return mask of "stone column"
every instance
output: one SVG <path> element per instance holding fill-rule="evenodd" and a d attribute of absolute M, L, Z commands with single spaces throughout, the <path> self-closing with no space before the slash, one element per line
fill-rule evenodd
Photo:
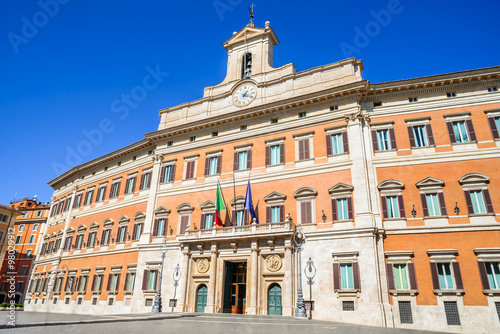
<path fill-rule="evenodd" d="M 217 255 L 218 251 L 216 242 L 211 247 L 210 275 L 208 287 L 207 306 L 205 309 L 205 313 L 217 313 L 215 302 L 216 298 L 215 299 L 216 293 L 216 283 L 217 261 Z"/>
<path fill-rule="evenodd" d="M 257 298 L 258 290 L 258 241 L 256 240 L 251 242 L 251 264 L 250 271 L 251 269 L 250 292 L 250 306 L 246 308 L 247 314 L 258 314 Z"/>
<path fill-rule="evenodd" d="M 149 244 L 153 227 L 152 227 L 154 220 L 154 212 L 156 205 L 157 195 L 157 191 L 159 187 L 159 180 L 161 167 L 163 159 L 163 154 L 156 154 L 153 158 L 154 163 L 153 165 L 151 177 L 151 185 L 149 190 L 145 221 L 144 222 L 144 228 L 140 238 L 140 244 Z"/>
<path fill-rule="evenodd" d="M 175 309 L 176 312 L 185 312 L 187 309 L 187 282 L 190 275 L 189 270 L 189 261 L 190 253 L 189 246 L 185 245 L 182 251 L 183 255 L 182 263 L 181 268 L 182 272 L 181 274 L 181 278 L 179 282 L 179 288 L 178 292 L 179 294 L 177 307 Z"/>
<path fill-rule="evenodd" d="M 293 282 L 292 275 L 293 277 L 292 254 L 292 241 L 288 238 L 285 242 L 284 270 L 285 275 L 284 276 L 284 295 L 283 312 L 283 316 L 293 316 Z"/>

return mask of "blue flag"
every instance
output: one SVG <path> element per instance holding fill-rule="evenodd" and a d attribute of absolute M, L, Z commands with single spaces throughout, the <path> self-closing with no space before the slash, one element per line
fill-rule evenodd
<path fill-rule="evenodd" d="M 256 219 L 256 223 L 259 224 L 258 218 L 256 215 L 252 200 L 252 196 L 250 186 L 250 181 L 248 181 L 248 184 L 245 199 L 245 204 L 244 202 L 245 209 L 249 211 L 251 216 L 252 222 L 254 217 Z"/>

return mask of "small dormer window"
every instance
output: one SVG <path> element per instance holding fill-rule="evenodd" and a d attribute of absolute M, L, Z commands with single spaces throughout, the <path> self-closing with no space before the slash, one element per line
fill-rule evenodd
<path fill-rule="evenodd" d="M 242 63 L 242 79 L 246 79 L 251 77 L 252 58 L 252 54 L 251 53 L 247 53 L 243 56 Z"/>

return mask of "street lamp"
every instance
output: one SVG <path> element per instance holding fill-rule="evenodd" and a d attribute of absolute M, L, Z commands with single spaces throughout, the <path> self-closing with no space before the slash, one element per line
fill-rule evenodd
<path fill-rule="evenodd" d="M 307 317 L 303 296 L 302 288 L 301 265 L 301 254 L 302 248 L 306 240 L 305 234 L 303 233 L 301 224 L 299 224 L 293 236 L 294 243 L 296 244 L 298 251 L 298 277 L 299 281 L 298 292 L 298 296 L 295 314 L 295 317 Z"/>
<path fill-rule="evenodd" d="M 174 288 L 175 286 L 173 299 L 175 304 L 176 304 L 176 293 L 177 287 L 179 283 L 178 283 L 180 279 L 181 275 L 181 269 L 179 264 L 178 263 L 174 270 L 173 274 Z M 172 312 L 174 312 L 174 305 L 172 305 Z"/>
<path fill-rule="evenodd" d="M 313 261 L 311 257 L 309 257 L 309 259 L 306 264 L 306 266 L 304 272 L 307 279 L 307 282 L 310 287 L 310 301 L 309 299 L 310 307 L 310 314 L 309 319 L 312 319 L 313 302 L 312 299 L 312 284 L 314 284 L 314 278 L 316 274 L 316 268 Z"/>
<path fill-rule="evenodd" d="M 166 248 L 167 237 L 165 234 L 161 247 L 166 249 L 162 252 L 162 259 L 160 272 L 159 277 L 159 282 L 156 297 L 154 303 L 152 307 L 152 312 L 155 313 L 162 312 L 161 288 L 162 279 L 162 275 L 164 263 L 165 256 L 168 250 L 168 248 Z"/>

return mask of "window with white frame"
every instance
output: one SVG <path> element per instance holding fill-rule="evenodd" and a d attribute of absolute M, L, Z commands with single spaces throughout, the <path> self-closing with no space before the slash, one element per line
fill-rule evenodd
<path fill-rule="evenodd" d="M 33 231 L 38 231 L 39 227 L 39 223 L 35 223 L 34 225 L 33 223 L 32 230 Z"/>
<path fill-rule="evenodd" d="M 378 188 L 381 195 L 382 213 L 384 219 L 401 219 L 406 217 L 405 212 L 403 197 L 402 193 L 404 188 L 404 184 L 398 180 L 390 179 L 379 183 Z"/>
<path fill-rule="evenodd" d="M 430 123 L 431 117 L 420 117 L 414 118 L 405 119 L 407 126 L 410 144 L 410 148 L 415 148 L 426 147 L 435 145 L 434 136 L 433 137 L 432 127 Z"/>
<path fill-rule="evenodd" d="M 243 196 L 236 196 L 238 197 L 231 199 L 230 203 L 232 207 L 232 214 L 231 225 L 234 226 L 240 226 L 247 225 L 249 222 L 250 217 L 249 219 L 250 214 L 245 208 L 245 197 Z"/>
<path fill-rule="evenodd" d="M 119 287 L 120 275 L 119 273 L 112 273 L 108 275 L 108 280 L 107 291 L 110 292 L 117 292 Z"/>
<path fill-rule="evenodd" d="M 200 205 L 200 208 L 202 212 L 200 222 L 200 229 L 210 229 L 214 227 L 215 227 L 215 203 L 209 200 L 207 200 Z M 224 223 L 225 217 L 221 217 Z"/>
<path fill-rule="evenodd" d="M 353 252 L 343 252 L 333 253 L 332 255 L 334 259 L 333 268 L 333 279 L 334 291 L 338 292 L 353 291 L 360 291 L 361 287 L 360 280 L 360 272 L 357 258 L 359 253 L 357 251 Z"/>
<path fill-rule="evenodd" d="M 312 159 L 314 158 L 313 147 L 312 142 L 313 144 L 313 140 L 314 130 L 309 132 L 294 134 L 293 136 L 295 140 L 295 160 L 300 161 Z M 272 147 L 271 150 L 272 152 Z"/>
<path fill-rule="evenodd" d="M 85 194 L 84 203 L 85 206 L 90 205 L 92 202 L 94 190 L 94 188 L 90 188 L 92 189 L 88 189 Z"/>
<path fill-rule="evenodd" d="M 106 184 L 103 184 L 102 186 L 101 184 L 97 191 L 96 200 L 96 202 L 99 202 L 104 201 L 105 197 L 106 188 L 107 188 Z"/>
<path fill-rule="evenodd" d="M 452 144 L 459 144 L 472 142 L 476 142 L 477 140 L 472 121 L 470 118 L 471 112 L 463 112 L 461 113 L 448 114 L 442 115 L 446 120 L 449 137 Z"/>
<path fill-rule="evenodd" d="M 93 275 L 93 278 L 91 291 L 94 292 L 101 292 L 102 288 L 104 275 L 101 273 Z"/>
<path fill-rule="evenodd" d="M 129 194 L 134 193 L 137 179 L 137 173 L 128 176 L 125 185 L 125 194 Z"/>
<path fill-rule="evenodd" d="M 494 140 L 496 140 L 500 139 L 500 109 L 487 109 L 484 111 L 487 115 L 491 133 Z"/>
<path fill-rule="evenodd" d="M 23 232 L 25 228 L 25 224 L 21 224 L 20 226 L 19 224 L 18 231 L 19 232 Z"/>
<path fill-rule="evenodd" d="M 158 270 L 144 270 L 143 281 L 143 285 L 142 290 L 156 290 L 157 284 L 157 282 Z"/>
<path fill-rule="evenodd" d="M 116 180 L 118 181 L 113 181 L 112 185 L 111 183 L 109 198 L 111 199 L 112 198 L 118 197 L 121 183 L 121 180 Z"/>
<path fill-rule="evenodd" d="M 479 272 L 484 293 L 489 295 L 493 292 L 498 294 L 500 290 L 500 248 L 496 247 L 497 248 L 478 248 L 474 249 L 474 252 L 478 258 L 478 264 Z M 491 291 L 496 290 L 498 291 Z"/>
<path fill-rule="evenodd" d="M 311 224 L 316 222 L 315 215 L 315 199 L 317 195 L 317 191 L 310 187 L 301 187 L 294 192 L 294 198 L 296 199 L 297 203 L 298 217 L 300 217 L 300 222 L 298 223 L 305 224 Z"/>
<path fill-rule="evenodd" d="M 429 176 L 416 183 L 416 187 L 419 189 L 420 193 L 423 212 L 423 217 L 438 217 L 447 216 L 447 212 L 443 190 L 443 188 L 445 185 L 444 181 L 430 176 Z"/>
<path fill-rule="evenodd" d="M 434 290 L 439 293 L 441 291 L 451 290 L 455 291 L 464 289 L 462 279 L 459 262 L 456 261 L 457 250 L 451 249 L 440 249 L 436 250 L 429 250 L 427 253 L 431 260 L 430 264 L 431 270 L 431 276 Z"/>
<path fill-rule="evenodd" d="M 184 157 L 184 172 L 183 170 L 184 179 L 187 180 L 196 178 L 196 165 L 198 160 L 199 154 L 195 154 L 197 155 L 192 155 Z"/>
<path fill-rule="evenodd" d="M 170 160 L 165 162 L 164 163 L 160 172 L 160 183 L 169 183 L 174 181 L 175 171 L 175 161 L 177 160 Z"/>
<path fill-rule="evenodd" d="M 128 272 L 126 275 L 124 287 L 124 291 L 133 291 L 134 289 L 135 279 L 136 273 L 134 272 Z"/>
<path fill-rule="evenodd" d="M 162 219 L 155 219 L 155 220 L 153 228 L 153 236 L 164 236 L 166 235 L 167 221 L 169 221 L 165 218 L 160 218 Z"/>
<path fill-rule="evenodd" d="M 324 130 L 327 132 L 326 137 L 326 144 L 327 156 L 337 155 L 350 152 L 349 151 L 348 139 L 347 132 L 345 127 L 335 127 Z"/>
<path fill-rule="evenodd" d="M 109 244 L 110 242 L 110 240 L 111 228 L 105 228 L 102 233 L 101 238 L 101 245 L 104 246 Z"/>
<path fill-rule="evenodd" d="M 43 213 L 43 211 L 39 210 L 36 212 L 36 217 L 41 217 Z"/>
<path fill-rule="evenodd" d="M 149 189 L 151 185 L 151 183 L 152 171 L 150 170 L 145 171 L 143 170 L 142 172 L 139 189 L 142 190 Z"/>
<path fill-rule="evenodd" d="M 266 149 L 265 162 L 266 166 L 278 165 L 285 163 L 285 147 L 284 142 L 285 138 L 284 137 L 280 138 L 276 138 L 272 140 L 266 141 Z"/>
<path fill-rule="evenodd" d="M 335 222 L 353 220 L 353 214 L 352 193 L 354 188 L 350 185 L 340 182 L 328 189 L 328 190 L 332 198 L 331 200 L 332 216 L 332 221 Z"/>
<path fill-rule="evenodd" d="M 488 176 L 478 173 L 470 173 L 461 177 L 458 181 L 461 186 L 462 186 L 469 215 L 494 214 L 494 211 L 490 194 L 487 186 L 490 181 Z"/>
<path fill-rule="evenodd" d="M 372 143 L 374 152 L 383 151 L 396 150 L 397 148 L 395 133 L 394 129 L 392 126 L 393 122 L 388 123 L 386 122 L 384 123 L 372 123 L 371 125 Z"/>
<path fill-rule="evenodd" d="M 30 244 L 34 244 L 35 242 L 36 235 L 30 235 L 28 243 Z"/>
<path fill-rule="evenodd" d="M 415 270 L 415 266 L 411 259 L 414 256 L 412 251 L 392 251 L 384 253 L 387 259 L 386 268 L 388 287 L 389 291 L 400 290 L 418 290 Z"/>
<path fill-rule="evenodd" d="M 246 144 L 246 145 L 235 146 L 233 169 L 235 171 L 239 171 L 244 170 L 251 169 L 252 158 L 252 154 L 251 145 Z"/>
<path fill-rule="evenodd" d="M 266 204 L 266 223 L 275 223 L 284 221 L 285 211 L 284 203 L 286 199 L 286 195 L 280 193 L 275 191 L 264 197 Z"/>
<path fill-rule="evenodd" d="M 218 151 L 211 152 L 207 152 L 207 156 L 205 160 L 205 165 L 204 176 L 216 175 L 221 173 L 222 160 L 222 156 L 221 154 L 222 150 L 216 150 Z"/>
<path fill-rule="evenodd" d="M 194 228 L 191 224 L 191 220 L 192 212 L 194 211 L 194 207 L 191 204 L 187 203 L 182 203 L 176 208 L 178 215 L 178 224 L 177 222 L 178 229 L 177 233 L 180 234 L 184 234 L 187 229 L 194 229 Z"/>

